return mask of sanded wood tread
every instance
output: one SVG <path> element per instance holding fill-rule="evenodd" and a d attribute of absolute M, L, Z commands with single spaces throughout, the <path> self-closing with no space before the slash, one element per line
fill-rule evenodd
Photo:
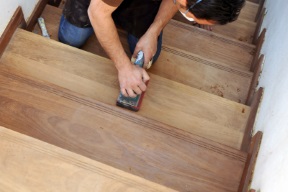
<path fill-rule="evenodd" d="M 252 73 L 218 63 L 217 62 L 202 58 L 201 57 L 169 46 L 163 45 L 161 54 L 157 61 L 149 71 L 150 72 L 161 76 L 190 86 L 228 99 L 234 101 L 241 103 L 245 103 L 249 89 L 252 77 Z"/>
<path fill-rule="evenodd" d="M 27 136 L 7 129 L 8 128 L 0 127 L 0 179 L 0 187 L 2 192 L 25 192 L 54 191 L 69 192 L 73 191 L 78 192 L 82 191 L 89 192 L 113 192 L 117 191 L 154 192 L 158 191 L 169 192 L 176 191 L 149 181 L 131 174 L 127 173 L 77 154 L 68 151 L 55 146 Z"/>
<path fill-rule="evenodd" d="M 252 73 L 235 68 L 222 64 L 216 62 L 172 47 L 167 46 L 163 44 L 162 48 L 162 52 L 158 60 L 151 69 L 150 72 L 170 79 L 208 92 L 240 103 L 245 103 L 249 87 L 251 81 Z M 48 30 L 51 34 L 51 37 L 58 41 L 57 34 L 58 30 L 57 26 L 59 25 L 60 9 L 47 6 L 43 13 L 43 16 L 46 20 Z M 104 51 L 94 35 L 89 40 L 81 49 L 109 58 Z M 122 30 L 118 30 L 120 39 L 127 53 L 130 54 L 127 42 L 127 34 Z"/>
<path fill-rule="evenodd" d="M 176 48 L 181 49 L 186 51 L 217 62 L 226 64 L 230 66 L 249 71 L 255 50 L 255 45 L 253 45 L 246 43 L 218 34 L 183 23 L 175 20 L 171 20 L 168 25 L 164 29 L 163 40 L 163 44 L 165 44 Z"/>
<path fill-rule="evenodd" d="M 252 43 L 256 27 L 256 23 L 242 19 L 241 20 L 240 18 L 235 21 L 231 23 L 229 23 L 225 25 L 216 25 L 212 26 L 212 30 L 213 32 L 233 38 L 243 42 Z M 174 19 L 190 25 L 194 25 L 192 23 L 182 16 L 180 12 L 179 12 L 172 18 Z"/>
<path fill-rule="evenodd" d="M 0 119 L 1 125 L 11 129 L 87 157 L 121 170 L 179 191 L 233 191 L 237 192 L 247 154 L 242 152 L 174 128 L 140 116 L 132 112 L 123 110 L 115 106 L 106 105 L 70 91 L 45 82 L 36 81 L 27 76 L 19 75 L 1 69 L 0 74 L 1 89 L 0 94 Z"/>
<path fill-rule="evenodd" d="M 119 92 L 119 86 L 117 76 L 117 72 L 111 60 L 53 41 L 26 31 L 19 29 L 14 35 L 6 52 L 2 57 L 2 66 L 14 71 L 20 72 L 36 78 L 44 80 L 77 92 L 108 104 L 114 105 Z M 153 119 L 193 133 L 227 145 L 236 148 L 240 148 L 246 122 L 250 112 L 250 107 L 219 97 L 156 75 L 150 74 L 151 79 L 149 84 L 149 88 L 145 96 L 141 110 L 137 114 Z"/>
<path fill-rule="evenodd" d="M 248 21 L 253 21 L 251 22 L 255 21 L 255 18 L 257 14 L 259 6 L 259 4 L 249 1 L 246 1 L 244 6 L 240 13 L 239 18 L 244 19 Z"/>

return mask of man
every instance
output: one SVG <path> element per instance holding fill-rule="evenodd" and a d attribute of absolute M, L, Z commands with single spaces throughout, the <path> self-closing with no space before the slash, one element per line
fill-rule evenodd
<path fill-rule="evenodd" d="M 77 47 L 81 47 L 91 34 L 95 33 L 101 45 L 114 63 L 118 73 L 118 77 L 121 91 L 124 96 L 134 97 L 147 89 L 145 83 L 150 78 L 145 70 L 148 66 L 150 60 L 156 61 L 161 51 L 162 35 L 162 30 L 175 13 L 179 10 L 186 19 L 204 25 L 224 24 L 236 20 L 244 4 L 245 0 L 67 0 L 60 23 L 59 32 L 59 40 L 64 43 Z M 120 42 L 116 28 L 116 24 L 123 28 L 128 32 L 128 42 L 134 58 L 141 49 L 144 53 L 144 69 L 138 67 L 132 64 L 125 52 Z"/>

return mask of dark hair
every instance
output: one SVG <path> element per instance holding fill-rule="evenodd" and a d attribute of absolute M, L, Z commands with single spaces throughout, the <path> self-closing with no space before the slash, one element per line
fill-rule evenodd
<path fill-rule="evenodd" d="M 192 13 L 199 19 L 203 19 L 215 21 L 217 23 L 215 24 L 219 24 L 223 25 L 236 20 L 237 19 L 239 15 L 241 10 L 245 3 L 245 0 L 203 0 L 199 3 L 195 4 L 196 2 L 198 0 L 186 0 L 187 2 L 187 9 L 192 5 L 194 4 L 196 5 L 188 11 Z"/>

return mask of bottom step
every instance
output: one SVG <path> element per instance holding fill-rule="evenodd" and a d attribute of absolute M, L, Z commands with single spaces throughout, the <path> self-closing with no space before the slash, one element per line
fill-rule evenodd
<path fill-rule="evenodd" d="M 0 126 L 0 184 L 1 192 L 12 192 L 16 191 L 27 192 L 53 191 L 66 192 L 76 191 L 95 192 L 105 192 L 126 191 L 141 192 L 154 191 L 173 192 L 174 190 L 168 188 L 149 181 L 98 162 L 49 144 L 7 129 Z"/>

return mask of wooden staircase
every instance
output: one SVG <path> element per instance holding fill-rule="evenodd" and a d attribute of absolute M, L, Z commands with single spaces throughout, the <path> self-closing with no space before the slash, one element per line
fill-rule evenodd
<path fill-rule="evenodd" d="M 0 159 L 1 175 L 0 188 L 9 191 L 70 191 L 135 191 L 238 192 L 247 191 L 253 162 L 260 142 L 258 137 L 251 142 L 250 134 L 258 107 L 261 92 L 256 95 L 252 105 L 248 105 L 247 100 L 254 92 L 255 71 L 249 71 L 260 46 L 252 44 L 253 35 L 256 29 L 255 18 L 259 5 L 248 1 L 239 20 L 227 26 L 216 26 L 212 32 L 197 28 L 182 21 L 177 15 L 166 27 L 164 31 L 162 53 L 158 60 L 148 72 L 151 79 L 140 111 L 136 113 L 114 106 L 119 92 L 119 88 L 116 69 L 93 35 L 81 50 L 58 42 L 57 34 L 61 9 L 47 5 L 42 13 L 52 39 L 47 39 L 39 35 L 40 29 L 36 24 L 33 33 L 20 28 L 16 29 L 0 59 L 0 104 L 0 134 Z M 128 54 L 125 32 L 119 29 L 119 36 Z M 237 33 L 232 31 L 236 25 Z"/>

